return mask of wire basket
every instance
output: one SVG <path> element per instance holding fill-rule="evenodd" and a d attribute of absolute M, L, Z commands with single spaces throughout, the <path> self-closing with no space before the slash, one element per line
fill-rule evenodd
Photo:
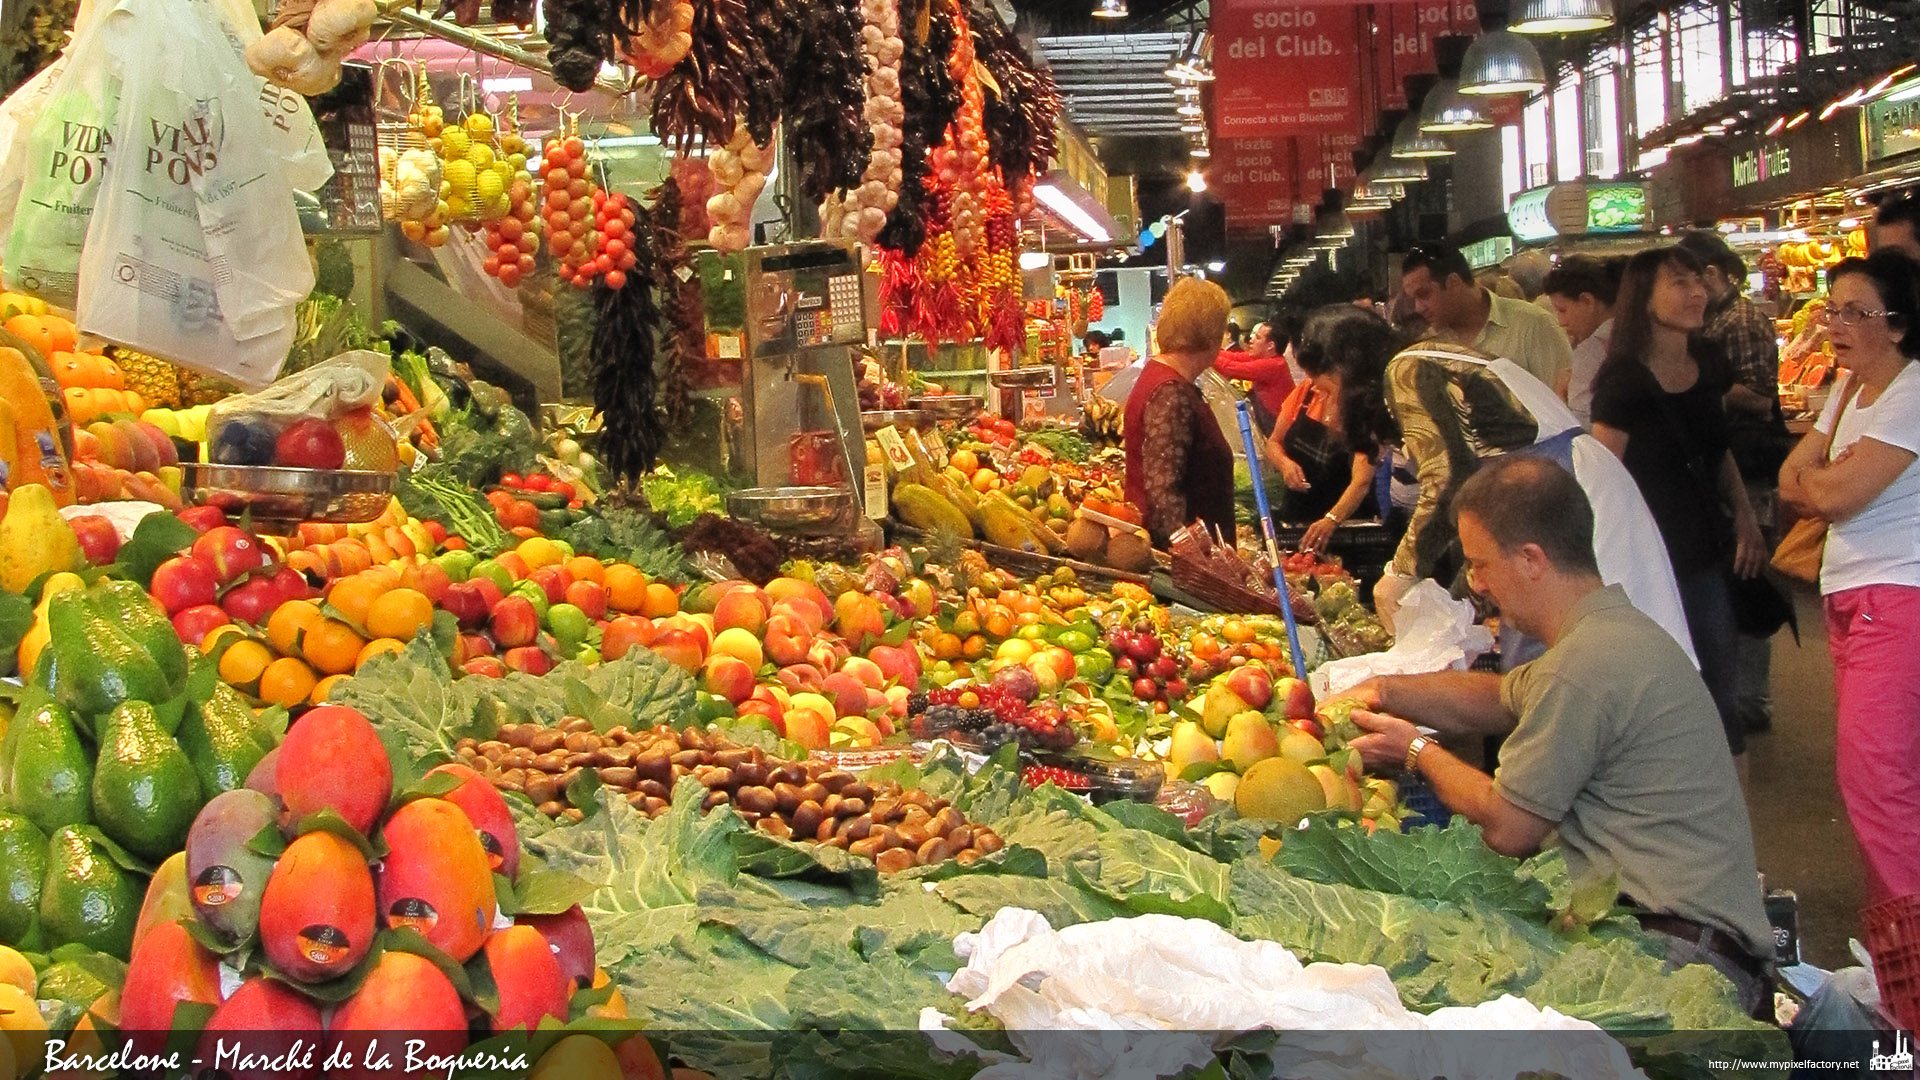
<path fill-rule="evenodd" d="M 1863 910 L 1862 917 L 1868 950 L 1872 958 L 1883 1009 L 1894 1021 L 1897 1028 L 1908 1030 L 1920 1029 L 1920 892 L 1877 903 Z"/>

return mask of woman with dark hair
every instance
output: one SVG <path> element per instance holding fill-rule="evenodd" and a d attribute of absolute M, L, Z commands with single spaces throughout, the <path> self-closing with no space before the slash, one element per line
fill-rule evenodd
<path fill-rule="evenodd" d="M 1920 806 L 1920 647 L 1920 445 L 1920 317 L 1920 265 L 1899 251 L 1878 251 L 1866 258 L 1848 258 L 1829 272 L 1828 335 L 1838 364 L 1848 369 L 1814 428 L 1788 457 L 1780 473 L 1780 498 L 1800 510 L 1830 522 L 1820 573 L 1837 699 L 1836 766 L 1838 783 L 1865 864 L 1871 898 L 1880 900 L 1920 893 L 1920 849 L 1909 832 Z"/>
<path fill-rule="evenodd" d="M 1593 434 L 1622 460 L 1652 511 L 1671 562 L 1703 676 L 1721 713 L 1730 748 L 1738 761 L 1745 750 L 1745 726 L 1736 708 L 1736 623 L 1727 572 L 1749 579 L 1765 568 L 1769 553 L 1732 455 L 1723 399 L 1733 379 L 1723 355 L 1701 335 L 1708 298 L 1700 261 L 1680 246 L 1641 251 L 1628 260 L 1617 296 L 1614 327 L 1606 359 L 1595 376 L 1591 411 Z"/>
<path fill-rule="evenodd" d="M 1388 625 L 1401 597 L 1420 578 L 1435 578 L 1450 586 L 1464 573 L 1450 508 L 1454 490 L 1486 460 L 1507 452 L 1532 453 L 1551 458 L 1574 474 L 1603 525 L 1594 535 L 1595 557 L 1606 583 L 1622 585 L 1633 605 L 1662 625 L 1692 655 L 1672 572 L 1658 553 L 1656 526 L 1629 475 L 1608 451 L 1587 434 L 1551 388 L 1509 360 L 1490 358 L 1468 347 L 1429 341 L 1402 349 L 1392 326 L 1378 315 L 1344 304 L 1317 311 L 1302 330 L 1299 357 L 1315 385 L 1333 401 L 1328 424 L 1358 450 L 1369 452 L 1385 443 L 1399 442 L 1416 467 L 1421 492 L 1405 535 L 1373 597 Z M 1501 662 L 1508 667 L 1530 658 L 1534 648 L 1503 633 Z"/>
<path fill-rule="evenodd" d="M 1303 551 L 1324 551 L 1338 526 L 1357 515 L 1369 518 L 1379 516 L 1373 482 L 1380 446 L 1376 437 L 1365 450 L 1354 448 L 1326 423 L 1331 407 L 1330 397 L 1315 386 L 1310 377 L 1326 372 L 1330 359 L 1316 354 L 1316 368 L 1301 367 L 1309 378 L 1294 385 L 1276 411 L 1276 419 L 1264 447 L 1265 456 L 1278 472 L 1287 490 L 1276 518 L 1283 523 L 1308 525 L 1299 545 Z M 1344 347 L 1366 348 L 1359 335 Z"/>

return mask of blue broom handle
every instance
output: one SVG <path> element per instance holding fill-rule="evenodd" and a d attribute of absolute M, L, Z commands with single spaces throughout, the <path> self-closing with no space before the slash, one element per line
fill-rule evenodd
<path fill-rule="evenodd" d="M 1264 483 L 1259 452 L 1252 424 L 1249 404 L 1243 400 L 1236 403 L 1239 426 L 1245 447 L 1257 507 L 1287 635 L 1295 677 L 1305 679 L 1306 671 L 1297 623 L 1291 603 L 1289 587 L 1281 561 L 1275 528 Z"/>

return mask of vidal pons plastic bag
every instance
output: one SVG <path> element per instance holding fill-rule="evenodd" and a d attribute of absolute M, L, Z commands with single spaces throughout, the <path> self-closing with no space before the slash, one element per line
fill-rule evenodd
<path fill-rule="evenodd" d="M 282 366 L 294 332 L 294 307 L 311 289 L 314 279 L 285 171 L 274 153 L 275 136 L 259 105 L 261 83 L 230 46 L 222 8 L 210 0 L 121 0 L 102 20 L 102 29 L 127 28 L 133 31 L 118 59 L 123 75 L 107 163 L 79 264 L 79 329 L 254 388 L 267 384 Z"/>

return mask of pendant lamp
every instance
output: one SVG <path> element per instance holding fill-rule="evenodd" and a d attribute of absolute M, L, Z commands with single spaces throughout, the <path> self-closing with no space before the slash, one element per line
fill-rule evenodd
<path fill-rule="evenodd" d="M 1546 80 L 1543 65 L 1533 44 L 1507 30 L 1495 30 L 1484 33 L 1469 44 L 1463 59 L 1458 91 L 1466 95 L 1488 96 L 1521 93 L 1535 93 L 1545 88 Z"/>
<path fill-rule="evenodd" d="M 1431 134 L 1447 134 L 1490 130 L 1494 125 L 1477 102 L 1461 94 L 1456 80 L 1442 78 L 1427 94 L 1420 113 L 1419 126 L 1422 131 Z"/>
<path fill-rule="evenodd" d="M 1426 165 L 1420 160 L 1383 156 L 1375 167 L 1373 174 L 1374 180 L 1384 183 L 1403 184 L 1423 182 L 1427 179 Z"/>
<path fill-rule="evenodd" d="M 1402 120 L 1391 143 L 1390 156 L 1399 159 L 1415 159 L 1448 157 L 1455 153 L 1454 149 L 1439 137 L 1422 131 L 1417 116 L 1410 114 Z"/>
<path fill-rule="evenodd" d="M 1580 33 L 1612 27 L 1616 20 L 1611 0 L 1518 0 L 1509 29 L 1514 33 L 1538 35 Z"/>

